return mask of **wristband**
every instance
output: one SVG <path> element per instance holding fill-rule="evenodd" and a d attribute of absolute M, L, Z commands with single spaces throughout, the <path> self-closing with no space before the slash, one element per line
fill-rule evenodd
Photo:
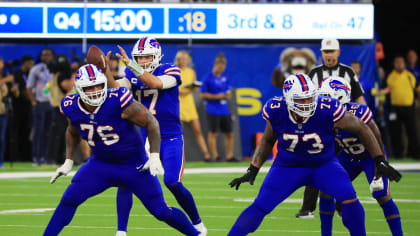
<path fill-rule="evenodd" d="M 385 157 L 382 155 L 378 155 L 380 156 L 377 156 L 373 158 L 376 164 L 377 163 L 378 163 L 382 161 L 386 161 Z"/>
<path fill-rule="evenodd" d="M 260 168 L 259 168 L 255 166 L 251 164 L 253 163 L 251 163 L 248 169 L 248 173 L 249 172 L 254 175 L 256 176 L 259 171 Z"/>
<path fill-rule="evenodd" d="M 66 158 L 64 164 L 62 164 L 66 166 L 69 165 L 72 167 L 74 163 L 75 162 L 71 159 Z"/>
<path fill-rule="evenodd" d="M 155 153 L 157 152 L 153 153 L 150 153 L 150 159 L 160 159 L 160 153 Z"/>
<path fill-rule="evenodd" d="M 139 64 L 138 65 L 135 61 L 131 60 L 130 61 L 127 65 L 128 68 L 132 71 L 134 75 L 138 77 L 143 75 L 144 74 L 144 70 Z"/>

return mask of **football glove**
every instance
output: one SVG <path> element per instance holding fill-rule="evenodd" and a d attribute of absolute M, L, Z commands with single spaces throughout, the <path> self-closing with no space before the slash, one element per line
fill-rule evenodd
<path fill-rule="evenodd" d="M 57 169 L 55 173 L 51 178 L 50 180 L 50 184 L 53 184 L 57 179 L 58 178 L 63 175 L 66 176 L 68 175 L 72 168 L 74 161 L 70 159 L 66 159 L 63 165 L 58 168 Z"/>
<path fill-rule="evenodd" d="M 386 160 L 384 156 L 380 155 L 381 156 L 374 157 L 376 172 L 376 177 L 384 176 L 388 177 L 389 180 L 398 182 L 401 178 L 402 176 L 399 171 L 398 171 L 391 166 L 389 164 Z"/>
<path fill-rule="evenodd" d="M 376 178 L 375 176 L 374 178 L 370 184 L 370 192 L 372 193 L 383 190 L 384 188 L 384 184 L 382 178 L 383 177 Z"/>
<path fill-rule="evenodd" d="M 150 153 L 150 155 L 149 159 L 145 164 L 141 170 L 142 171 L 149 169 L 150 173 L 152 176 L 156 176 L 158 174 L 162 175 L 164 174 L 164 170 L 162 166 L 162 164 L 160 160 L 160 156 L 159 153 Z"/>
<path fill-rule="evenodd" d="M 233 179 L 229 184 L 231 187 L 231 188 L 236 186 L 236 189 L 237 191 L 241 183 L 248 182 L 252 185 L 254 184 L 254 181 L 258 173 L 259 169 L 259 168 L 251 164 L 250 165 L 250 166 L 247 170 L 246 174 L 245 174 L 241 177 Z"/>

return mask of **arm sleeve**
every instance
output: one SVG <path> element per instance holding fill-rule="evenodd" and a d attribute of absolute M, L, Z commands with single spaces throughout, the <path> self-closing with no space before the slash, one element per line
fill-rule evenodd
<path fill-rule="evenodd" d="M 168 75 L 161 75 L 163 76 L 158 76 L 158 78 L 162 81 L 163 85 L 162 89 L 166 89 L 171 88 L 177 86 L 177 79 L 175 77 Z"/>
<path fill-rule="evenodd" d="M 175 78 L 177 84 L 181 84 L 182 83 L 181 76 L 181 72 L 179 68 L 179 67 L 174 64 L 166 64 L 167 68 L 164 71 L 163 75 L 159 75 L 159 77 L 165 75 L 170 76 L 174 78 Z"/>

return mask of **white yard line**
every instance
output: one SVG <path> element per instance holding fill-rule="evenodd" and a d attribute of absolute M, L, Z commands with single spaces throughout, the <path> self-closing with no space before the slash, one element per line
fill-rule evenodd
<path fill-rule="evenodd" d="M 216 167 L 214 168 L 188 168 L 184 169 L 184 174 L 210 174 L 231 173 L 244 173 L 247 168 L 245 167 Z M 0 173 L 0 179 L 6 179 L 27 178 L 51 177 L 55 173 L 54 171 L 48 172 L 37 172 L 31 171 L 33 172 L 8 172 Z M 420 163 L 393 163 L 392 166 L 401 171 L 420 171 Z M 262 167 L 259 171 L 265 173 L 269 171 L 269 167 Z M 68 176 L 73 176 L 76 171 L 71 171 Z"/>
<path fill-rule="evenodd" d="M 5 214 L 22 213 L 34 213 L 32 212 L 40 213 L 49 211 L 53 211 L 56 209 L 54 208 L 39 208 L 37 209 L 20 209 L 10 210 L 6 210 L 0 211 L 0 214 Z"/>

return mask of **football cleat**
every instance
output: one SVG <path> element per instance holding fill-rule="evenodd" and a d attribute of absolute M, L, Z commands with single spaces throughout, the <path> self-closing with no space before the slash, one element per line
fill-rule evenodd
<path fill-rule="evenodd" d="M 117 231 L 116 236 L 127 236 L 127 233 L 124 231 Z"/>
<path fill-rule="evenodd" d="M 313 212 L 306 210 L 302 210 L 304 211 L 300 211 L 295 215 L 297 219 L 298 218 L 303 218 L 301 219 L 310 218 L 314 218 L 314 216 Z"/>
<path fill-rule="evenodd" d="M 200 232 L 199 236 L 206 236 L 207 234 L 207 229 L 204 225 L 203 222 L 200 223 L 193 226 Z"/>

